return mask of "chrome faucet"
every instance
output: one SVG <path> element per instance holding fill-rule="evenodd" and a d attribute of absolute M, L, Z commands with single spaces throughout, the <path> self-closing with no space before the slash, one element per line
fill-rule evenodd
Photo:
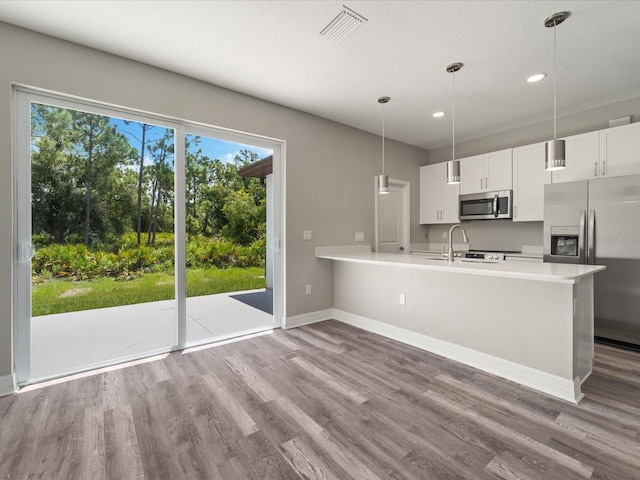
<path fill-rule="evenodd" d="M 452 238 L 452 233 L 457 227 L 461 229 L 463 237 L 463 242 L 468 245 L 469 239 L 464 229 L 461 224 L 457 224 L 452 226 L 449 232 L 448 260 L 450 262 L 454 262 L 454 254 Z"/>

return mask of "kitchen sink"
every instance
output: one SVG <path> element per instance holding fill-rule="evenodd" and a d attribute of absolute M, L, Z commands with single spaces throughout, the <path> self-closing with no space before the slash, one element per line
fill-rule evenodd
<path fill-rule="evenodd" d="M 477 258 L 462 258 L 458 257 L 454 259 L 454 262 L 458 262 L 479 263 L 496 263 L 495 261 L 491 260 L 484 260 Z M 448 262 L 449 260 L 448 258 L 442 257 L 429 257 L 426 259 L 430 261 L 433 260 L 437 262 Z"/>
<path fill-rule="evenodd" d="M 492 263 L 497 263 L 494 261 L 492 261 L 477 259 L 476 259 L 455 258 L 453 262 L 458 262 L 479 263 L 483 263 L 487 264 Z M 432 258 L 428 258 L 429 261 L 441 261 L 448 262 L 448 258 L 438 258 L 434 257 Z"/>

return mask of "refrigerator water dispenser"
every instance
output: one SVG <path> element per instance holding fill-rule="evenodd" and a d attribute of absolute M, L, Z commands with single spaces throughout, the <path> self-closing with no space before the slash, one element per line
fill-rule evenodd
<path fill-rule="evenodd" d="M 551 255 L 565 257 L 578 257 L 579 253 L 579 226 L 571 226 L 569 227 L 551 227 Z"/>

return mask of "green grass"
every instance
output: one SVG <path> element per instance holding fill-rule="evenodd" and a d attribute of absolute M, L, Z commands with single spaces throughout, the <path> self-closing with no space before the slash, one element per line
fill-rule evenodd
<path fill-rule="evenodd" d="M 174 278 L 172 273 L 150 273 L 131 280 L 125 281 L 104 277 L 91 280 L 75 281 L 60 279 L 51 280 L 32 287 L 32 315 L 37 316 L 141 303 L 171 299 L 175 298 Z M 198 268 L 187 269 L 187 297 L 252 289 L 265 288 L 264 268 L 251 267 L 249 268 L 208 269 Z"/>

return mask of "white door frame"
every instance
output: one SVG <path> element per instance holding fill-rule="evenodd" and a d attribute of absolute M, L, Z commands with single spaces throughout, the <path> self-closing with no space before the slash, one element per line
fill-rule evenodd
<path fill-rule="evenodd" d="M 403 218 L 402 239 L 401 243 L 404 248 L 404 253 L 410 253 L 410 247 L 410 182 L 402 180 L 389 178 L 389 185 L 401 186 L 403 209 Z M 378 177 L 375 177 L 374 193 L 375 213 L 375 240 L 374 251 L 379 251 L 380 246 L 379 231 L 379 194 L 377 191 Z"/>
<path fill-rule="evenodd" d="M 286 314 L 285 287 L 285 173 L 286 141 L 197 123 L 161 115 L 134 110 L 126 107 L 106 105 L 99 102 L 77 98 L 26 86 L 14 85 L 12 108 L 12 173 L 14 189 L 12 210 L 13 214 L 14 247 L 13 252 L 13 316 L 14 334 L 13 369 L 17 385 L 23 385 L 31 381 L 31 328 L 31 210 L 29 198 L 31 189 L 30 146 L 30 106 L 32 102 L 39 103 L 92 113 L 150 123 L 174 130 L 175 208 L 175 265 L 186 265 L 185 171 L 185 134 L 206 130 L 206 135 L 225 140 L 273 149 L 274 235 L 273 243 L 274 267 L 274 311 L 274 327 L 281 327 Z M 186 280 L 185 269 L 176 269 L 176 344 L 166 351 L 183 349 L 186 345 Z"/>

